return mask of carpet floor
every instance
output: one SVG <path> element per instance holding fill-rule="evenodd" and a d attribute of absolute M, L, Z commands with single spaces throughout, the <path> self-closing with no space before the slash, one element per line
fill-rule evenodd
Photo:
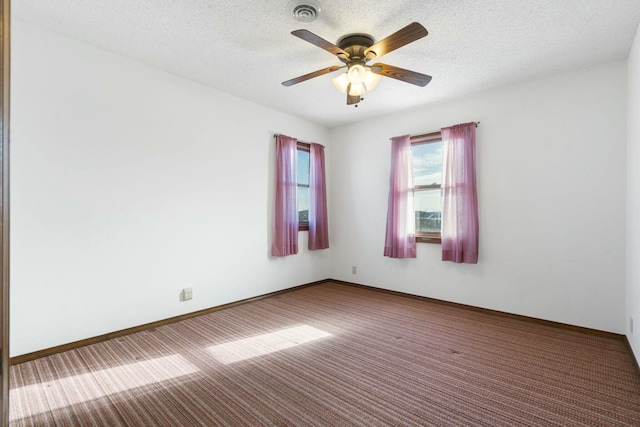
<path fill-rule="evenodd" d="M 624 340 L 547 325 L 338 283 L 326 282 L 108 341 L 11 366 L 10 426 L 455 426 L 640 426 L 640 377 Z"/>

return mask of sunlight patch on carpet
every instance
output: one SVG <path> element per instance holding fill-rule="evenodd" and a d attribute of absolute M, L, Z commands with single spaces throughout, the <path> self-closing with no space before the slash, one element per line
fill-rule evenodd
<path fill-rule="evenodd" d="M 79 404 L 136 388 L 192 374 L 200 370 L 180 355 L 171 355 L 77 375 L 34 384 L 17 388 L 11 390 L 10 398 L 13 409 L 10 414 L 10 419 L 23 418 L 61 408 Z M 19 408 L 12 405 L 19 405 Z"/>
<path fill-rule="evenodd" d="M 229 364 L 248 359 L 272 353 L 328 337 L 333 335 L 325 331 L 306 325 L 302 325 L 263 334 L 209 347 L 208 349 L 216 360 L 224 364 Z"/>

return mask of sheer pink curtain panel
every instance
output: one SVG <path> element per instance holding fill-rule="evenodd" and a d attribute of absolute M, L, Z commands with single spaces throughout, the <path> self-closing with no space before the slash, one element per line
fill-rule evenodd
<path fill-rule="evenodd" d="M 478 262 L 478 249 L 479 231 L 475 149 L 476 123 L 467 123 L 441 129 L 443 145 L 442 194 L 442 260 L 460 263 L 469 263 L 474 264 Z"/>
<path fill-rule="evenodd" d="M 309 250 L 319 250 L 329 248 L 328 222 L 326 196 L 325 162 L 324 151 L 324 146 L 314 143 L 310 143 L 310 160 L 309 181 L 310 185 L 309 190 L 310 194 L 309 217 Z"/>
<path fill-rule="evenodd" d="M 411 145 L 409 135 L 392 138 L 391 168 L 385 243 L 384 256 L 395 258 L 416 258 L 415 219 L 413 189 L 413 179 Z"/>
<path fill-rule="evenodd" d="M 279 257 L 298 254 L 298 231 L 297 192 L 297 139 L 282 135 L 278 135 L 276 141 L 276 184 L 275 207 L 273 237 L 271 252 L 272 256 Z"/>

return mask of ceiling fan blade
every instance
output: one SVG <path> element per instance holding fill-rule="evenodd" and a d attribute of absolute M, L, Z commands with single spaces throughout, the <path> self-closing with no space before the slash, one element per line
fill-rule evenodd
<path fill-rule="evenodd" d="M 301 29 L 299 30 L 294 30 L 291 34 L 298 37 L 327 51 L 335 55 L 343 56 L 348 59 L 349 54 L 345 51 L 332 43 L 324 39 L 305 29 Z"/>
<path fill-rule="evenodd" d="M 361 99 L 361 96 L 359 95 L 354 95 L 356 96 L 350 95 L 349 94 L 349 93 L 351 89 L 351 82 L 348 86 L 347 91 L 347 105 L 351 105 L 359 103 Z"/>
<path fill-rule="evenodd" d="M 367 48 L 364 53 L 367 58 L 372 59 L 379 57 L 410 43 L 428 35 L 428 31 L 420 24 L 416 22 L 413 22 L 395 33 Z"/>
<path fill-rule="evenodd" d="M 373 64 L 370 69 L 373 73 L 392 78 L 423 87 L 427 85 L 431 81 L 432 77 L 427 75 L 401 68 L 381 63 Z"/>
<path fill-rule="evenodd" d="M 346 66 L 332 66 L 323 69 L 294 78 L 286 81 L 282 82 L 282 85 L 287 87 L 310 79 L 316 77 L 332 72 L 345 67 Z"/>

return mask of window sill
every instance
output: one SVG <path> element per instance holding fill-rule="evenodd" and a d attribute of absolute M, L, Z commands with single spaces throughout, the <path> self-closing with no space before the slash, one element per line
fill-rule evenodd
<path fill-rule="evenodd" d="M 428 243 L 441 244 L 441 236 L 437 235 L 417 235 L 416 238 L 416 242 L 419 243 Z"/>

